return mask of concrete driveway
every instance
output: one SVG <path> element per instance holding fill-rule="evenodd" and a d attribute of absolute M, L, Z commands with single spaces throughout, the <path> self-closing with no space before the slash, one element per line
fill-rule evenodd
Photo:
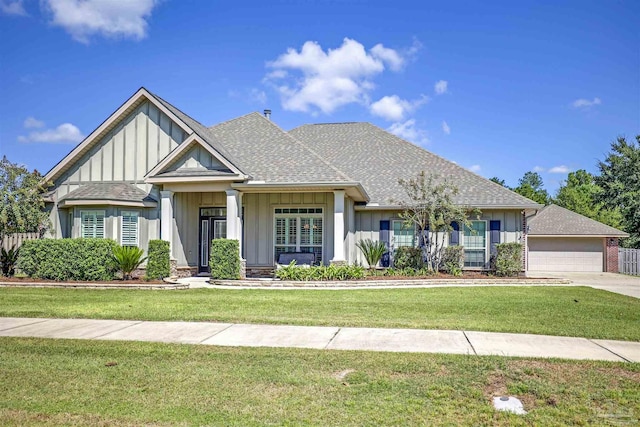
<path fill-rule="evenodd" d="M 544 277 L 549 278 L 562 278 L 570 280 L 573 285 L 582 285 L 630 296 L 640 299 L 640 276 L 634 276 L 610 273 L 569 272 L 527 272 L 528 277 L 540 278 Z"/>

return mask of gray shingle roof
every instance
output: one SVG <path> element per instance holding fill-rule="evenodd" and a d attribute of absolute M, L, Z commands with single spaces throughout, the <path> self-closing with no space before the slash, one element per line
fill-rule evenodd
<path fill-rule="evenodd" d="M 338 123 L 332 124 L 305 125 L 288 132 L 317 152 L 325 159 L 357 181 L 361 182 L 373 201 L 383 206 L 391 204 L 390 200 L 401 200 L 405 195 L 403 188 L 397 183 L 399 178 L 412 178 L 422 171 L 438 174 L 453 182 L 459 189 L 456 203 L 478 207 L 501 207 L 535 208 L 541 206 L 522 196 L 471 172 L 456 164 L 429 152 L 380 128 L 368 123 Z"/>
<path fill-rule="evenodd" d="M 574 212 L 556 205 L 549 205 L 544 208 L 534 217 L 528 221 L 528 234 L 533 236 L 540 235 L 570 235 L 626 237 L 628 234 L 609 226 Z"/>
<path fill-rule="evenodd" d="M 307 145 L 294 138 L 265 117 L 258 113 L 253 113 L 219 124 L 208 129 L 209 134 L 223 145 L 237 166 L 255 180 L 280 183 L 285 182 L 297 183 L 310 182 L 354 182 L 351 178 L 317 154 Z"/>
<path fill-rule="evenodd" d="M 117 183 L 92 183 L 83 185 L 71 192 L 61 198 L 61 200 L 108 200 L 130 202 L 158 202 L 144 191 L 132 184 L 115 182 Z"/>

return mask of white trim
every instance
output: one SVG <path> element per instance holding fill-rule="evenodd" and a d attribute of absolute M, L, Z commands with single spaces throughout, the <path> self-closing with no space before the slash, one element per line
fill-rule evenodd
<path fill-rule="evenodd" d="M 204 142 L 199 135 L 193 133 L 184 141 L 164 158 L 145 175 L 145 182 L 162 182 L 167 180 L 176 182 L 189 181 L 187 178 L 195 178 L 199 181 L 210 180 L 206 178 L 223 178 L 226 180 L 241 179 L 243 180 L 249 178 L 210 145 Z M 238 176 L 237 177 L 154 177 L 160 173 L 178 159 L 178 156 L 189 150 L 194 144 L 198 144 Z"/>
<path fill-rule="evenodd" d="M 400 246 L 395 245 L 395 240 L 394 223 L 398 222 L 402 223 L 404 229 L 404 220 L 400 218 L 390 218 L 389 237 L 389 244 L 391 249 L 394 250 L 400 247 L 413 247 L 415 248 L 419 242 L 417 237 L 416 228 L 415 224 L 412 225 L 413 231 L 413 245 L 409 246 L 404 245 Z"/>
<path fill-rule="evenodd" d="M 72 206 L 115 206 L 138 207 L 144 208 L 147 207 L 156 207 L 158 202 L 150 201 L 141 202 L 133 201 L 105 200 L 64 200 L 58 203 L 58 207 L 60 208 Z"/>
<path fill-rule="evenodd" d="M 145 98 L 176 123 L 188 134 L 191 134 L 195 131 L 192 129 L 178 117 L 169 110 L 161 103 L 149 92 L 143 86 L 113 113 L 97 128 L 90 134 L 67 155 L 46 174 L 42 181 L 55 181 L 59 174 L 65 170 L 68 164 L 88 150 L 92 144 L 95 142 L 119 120 L 143 97 Z"/>
<path fill-rule="evenodd" d="M 295 246 L 296 253 L 300 251 L 301 246 L 320 248 L 322 252 L 322 258 L 319 262 L 324 263 L 326 252 L 325 248 L 326 238 L 326 228 L 325 207 L 321 205 L 280 205 L 276 206 L 272 206 L 273 220 L 273 234 L 272 239 L 273 255 L 275 259 L 276 247 L 288 247 Z M 301 245 L 301 218 L 320 218 L 322 221 L 322 231 L 321 235 L 322 241 L 320 245 L 315 244 Z M 296 218 L 296 240 L 295 244 L 277 244 L 277 228 L 276 223 L 278 218 Z M 322 213 L 276 213 L 276 209 L 301 209 L 299 208 L 310 209 L 321 209 Z"/>
<path fill-rule="evenodd" d="M 139 235 L 140 233 L 140 211 L 136 210 L 122 210 L 117 218 L 120 220 L 119 235 L 120 244 L 123 246 L 134 246 L 139 247 L 140 243 Z M 125 231 L 124 228 L 125 222 L 124 220 L 125 216 L 134 217 L 135 217 L 135 244 L 125 243 L 123 240 Z M 130 214 L 126 216 L 125 213 Z"/>
<path fill-rule="evenodd" d="M 98 238 L 106 238 L 106 210 L 101 210 L 89 209 L 87 210 L 80 210 L 80 228 L 79 237 L 84 238 L 89 238 L 84 236 L 84 225 L 83 218 L 84 214 L 90 214 L 88 213 L 94 214 L 96 218 L 96 222 L 93 235 L 89 237 Z M 96 236 L 97 224 L 97 218 L 101 215 L 102 217 L 102 236 Z"/>

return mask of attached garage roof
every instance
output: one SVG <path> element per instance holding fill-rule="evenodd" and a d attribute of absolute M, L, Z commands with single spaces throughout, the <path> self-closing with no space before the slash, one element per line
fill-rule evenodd
<path fill-rule="evenodd" d="M 65 205 L 95 204 L 99 203 L 108 204 L 132 206 L 144 206 L 148 207 L 157 205 L 157 201 L 144 191 L 132 184 L 124 183 L 90 183 L 82 186 L 62 197 L 60 201 Z"/>
<path fill-rule="evenodd" d="M 624 237 L 628 237 L 628 234 L 617 229 L 574 212 L 556 205 L 549 205 L 544 208 L 534 217 L 528 221 L 528 236 L 561 236 Z"/>

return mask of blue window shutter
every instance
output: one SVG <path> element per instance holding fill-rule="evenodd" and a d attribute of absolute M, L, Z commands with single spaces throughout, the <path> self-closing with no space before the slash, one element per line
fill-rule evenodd
<path fill-rule="evenodd" d="M 499 220 L 491 220 L 490 223 L 490 250 L 491 254 L 497 253 L 496 245 L 500 243 L 500 225 L 501 225 Z"/>
<path fill-rule="evenodd" d="M 390 242 L 390 220 L 380 220 L 380 241 L 384 242 L 387 250 L 383 255 L 379 264 L 383 267 L 389 267 L 390 263 L 390 256 L 389 252 Z"/>
<path fill-rule="evenodd" d="M 450 226 L 454 229 L 450 232 L 449 241 L 449 245 L 451 246 L 455 246 L 459 245 L 459 224 L 456 222 L 452 222 Z"/>

